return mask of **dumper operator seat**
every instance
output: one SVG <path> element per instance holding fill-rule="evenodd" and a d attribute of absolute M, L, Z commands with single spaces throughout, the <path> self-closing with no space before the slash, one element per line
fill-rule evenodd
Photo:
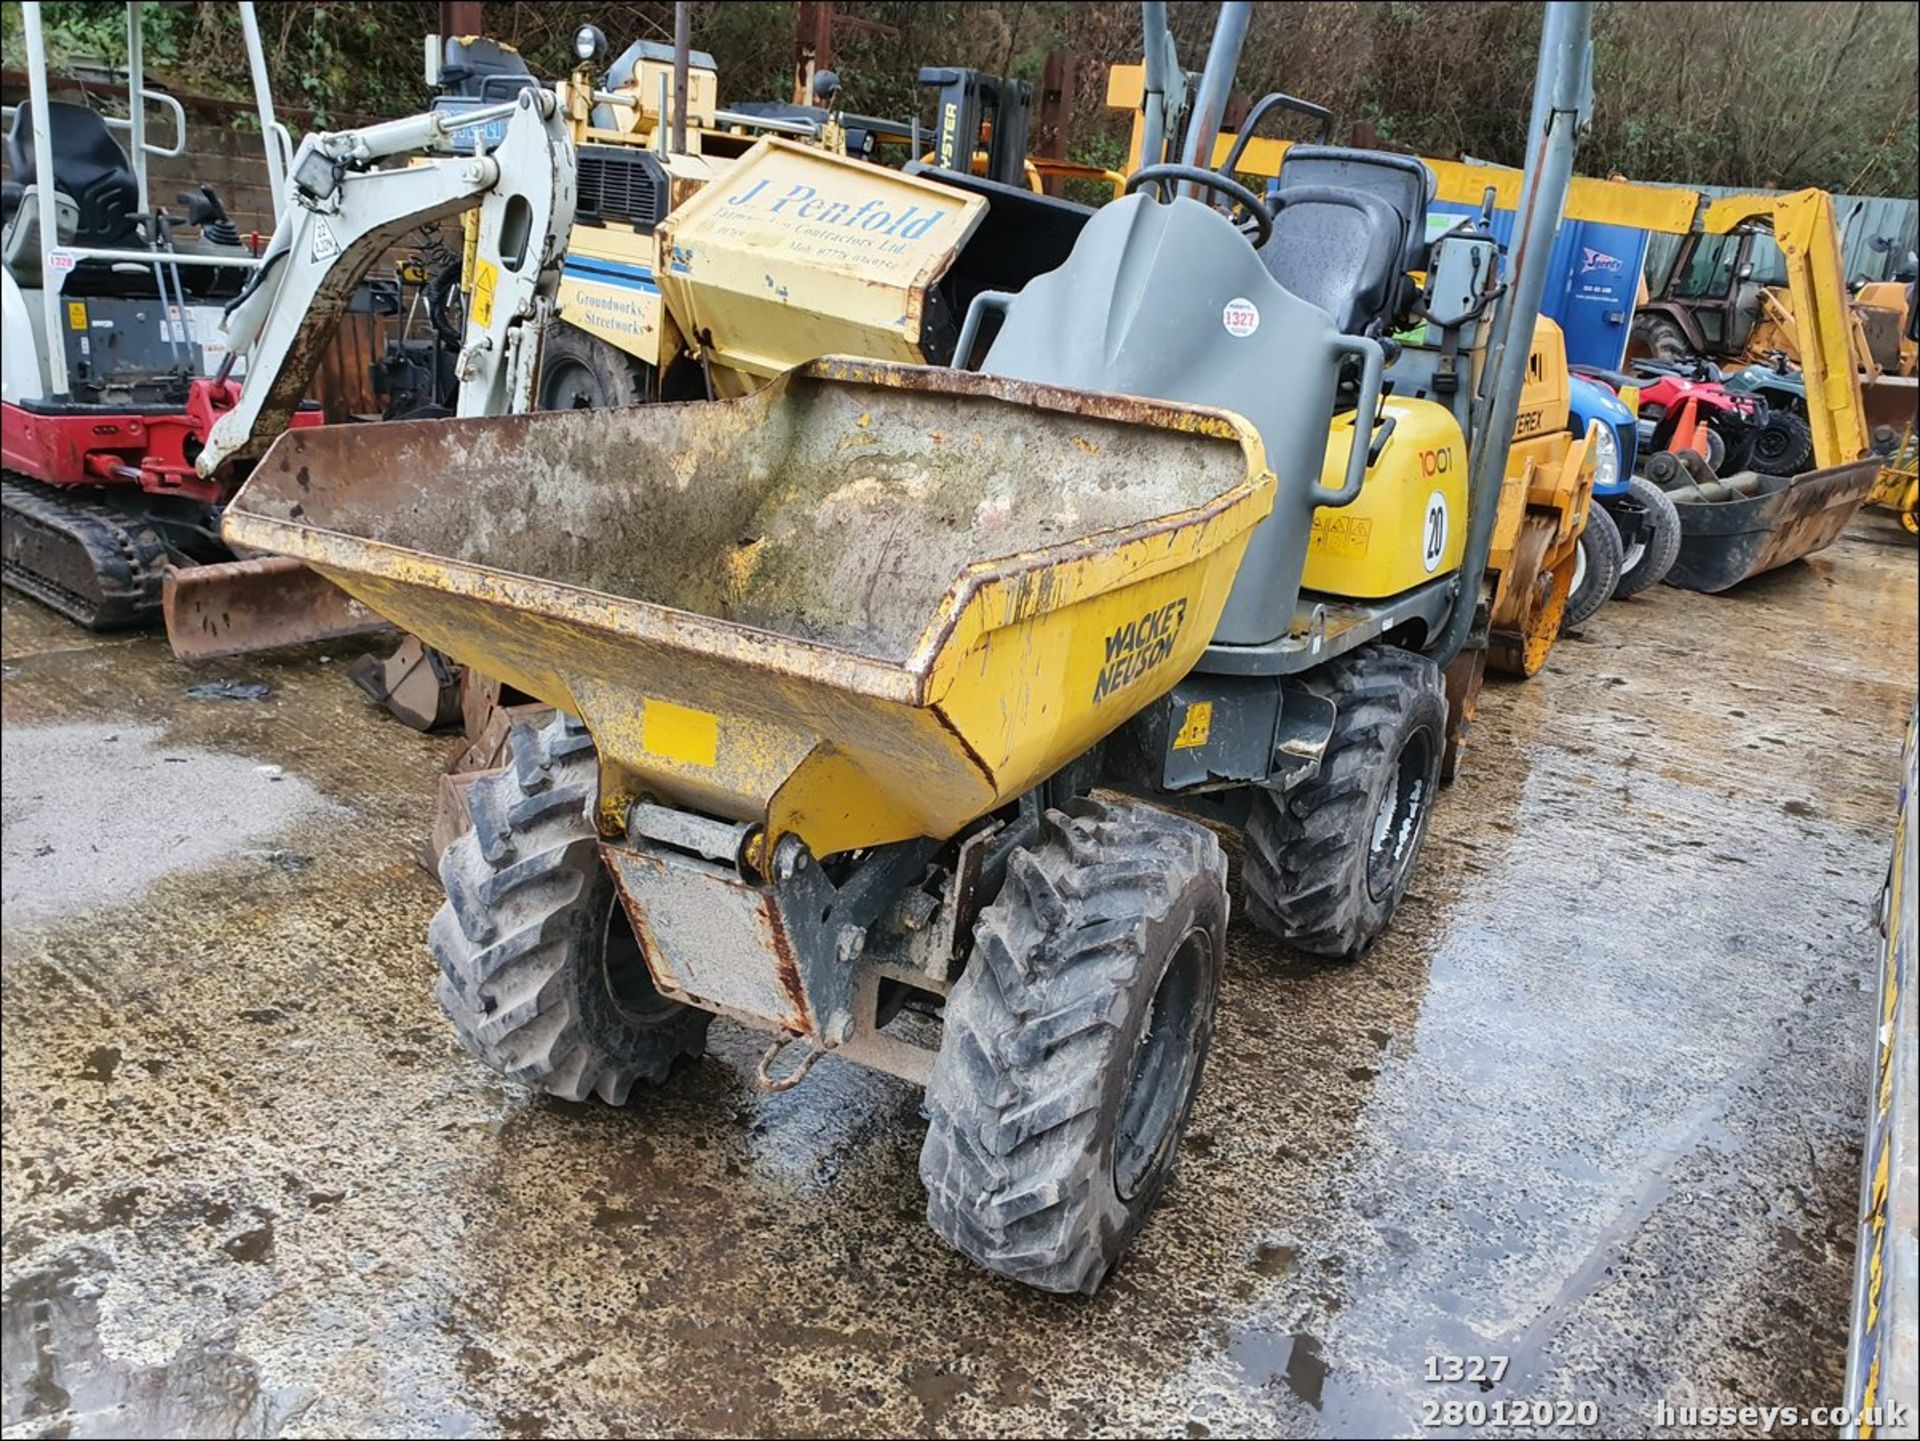
<path fill-rule="evenodd" d="M 1402 226 L 1391 206 L 1366 191 L 1331 185 L 1297 186 L 1269 197 L 1268 206 L 1273 218 L 1273 234 L 1258 251 L 1270 275 L 1291 293 L 1326 310 L 1343 334 L 1377 333 L 1389 312 L 1404 273 L 1399 266 L 1404 247 Z"/>
<path fill-rule="evenodd" d="M 126 154 L 112 135 L 103 117 L 87 106 L 49 101 L 51 150 L 60 234 L 52 242 L 91 248 L 147 248 L 141 233 L 137 181 Z M 24 288 L 37 288 L 40 283 L 40 249 L 36 187 L 39 182 L 34 149 L 34 120 L 31 103 L 17 107 L 5 141 L 8 162 L 20 191 L 12 197 L 5 239 L 5 265 Z"/>
<path fill-rule="evenodd" d="M 1436 184 L 1431 172 L 1418 159 L 1383 152 L 1322 145 L 1289 146 L 1267 198 L 1274 220 L 1274 233 L 1260 250 L 1270 274 L 1286 288 L 1328 310 L 1343 333 L 1380 335 L 1402 327 L 1417 293 L 1409 273 L 1427 268 L 1426 215 Z"/>

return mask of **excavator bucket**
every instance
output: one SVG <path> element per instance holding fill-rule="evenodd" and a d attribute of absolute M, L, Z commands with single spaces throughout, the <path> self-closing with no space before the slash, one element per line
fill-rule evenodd
<path fill-rule="evenodd" d="M 1876 456 L 1787 478 L 1748 472 L 1667 490 L 1681 518 L 1682 538 L 1679 556 L 1665 580 L 1681 588 L 1710 593 L 1722 592 L 1750 578 L 1824 549 L 1839 537 L 1874 488 L 1882 462 Z"/>
<path fill-rule="evenodd" d="M 922 367 L 827 359 L 784 375 L 749 396 L 720 402 L 294 431 L 276 443 L 225 514 L 229 542 L 298 557 L 426 643 L 528 695 L 583 717 L 599 745 L 602 816 L 621 817 L 636 798 L 760 828 L 766 852 L 791 833 L 819 857 L 922 835 L 940 840 L 1033 787 L 1175 685 L 1211 639 L 1251 532 L 1272 507 L 1273 483 L 1257 433 L 1229 413 Z"/>

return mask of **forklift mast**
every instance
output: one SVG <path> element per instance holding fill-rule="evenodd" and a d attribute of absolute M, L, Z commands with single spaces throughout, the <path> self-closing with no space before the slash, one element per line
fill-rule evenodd
<path fill-rule="evenodd" d="M 985 179 L 1024 189 L 1032 88 L 1029 82 L 962 67 L 926 66 L 919 71 L 919 85 L 938 90 L 933 152 L 937 168 L 971 175 L 974 155 L 984 148 L 988 157 Z"/>

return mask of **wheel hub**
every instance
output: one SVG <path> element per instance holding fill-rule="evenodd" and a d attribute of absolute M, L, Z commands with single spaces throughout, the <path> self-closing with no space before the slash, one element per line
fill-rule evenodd
<path fill-rule="evenodd" d="M 1371 832 L 1367 865 L 1367 887 L 1376 902 L 1390 898 L 1409 864 L 1427 805 L 1435 738 L 1424 726 L 1408 734 L 1396 756 L 1389 784 L 1378 805 Z"/>
<path fill-rule="evenodd" d="M 540 409 L 549 411 L 606 408 L 607 400 L 601 386 L 589 367 L 572 359 L 558 359 L 542 374 L 540 388 Z"/>
<path fill-rule="evenodd" d="M 673 1015 L 680 1007 L 663 997 L 655 985 L 642 948 L 631 924 L 617 898 L 611 899 L 604 924 L 601 950 L 603 983 L 610 1003 L 623 1020 L 633 1026 L 646 1026 Z"/>
<path fill-rule="evenodd" d="M 1172 1143 L 1198 1061 L 1196 1035 L 1204 1015 L 1202 1003 L 1210 960 L 1211 939 L 1203 929 L 1190 930 L 1169 962 L 1143 1018 L 1123 1096 L 1114 1149 L 1113 1170 L 1116 1189 L 1123 1199 L 1131 1200 L 1160 1165 Z"/>

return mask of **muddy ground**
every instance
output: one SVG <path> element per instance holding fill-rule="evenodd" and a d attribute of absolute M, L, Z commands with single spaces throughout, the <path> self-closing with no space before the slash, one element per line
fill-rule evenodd
<path fill-rule="evenodd" d="M 721 1022 L 709 1056 L 622 1112 L 533 1099 L 466 1057 L 432 1005 L 423 932 L 439 892 L 417 861 L 444 743 L 377 717 L 341 675 L 344 657 L 184 673 L 155 638 L 88 638 L 8 592 L 4 604 L 4 1422 L 7 1435 L 627 1434 L 1420 1434 L 1427 1401 L 1593 1401 L 1599 1435 L 1659 1434 L 1655 1405 L 1836 1402 L 1843 1362 L 1878 894 L 1887 863 L 1900 733 L 1915 687 L 1916 559 L 1897 531 L 1865 521 L 1840 546 L 1722 598 L 1664 590 L 1606 610 L 1531 683 L 1490 687 L 1463 780 L 1444 799 L 1414 892 L 1387 941 L 1355 968 L 1310 964 L 1236 923 L 1218 1041 L 1177 1178 L 1133 1256 L 1093 1301 L 1032 1295 L 968 1267 L 921 1224 L 918 1094 L 898 1081 L 826 1062 L 792 1094 L 764 1098 L 749 1083 L 756 1039 Z M 1423 1381 L 1428 1357 L 1511 1357 L 1493 1389 Z M 266 699 L 196 699 L 187 688 L 203 678 L 265 683 Z"/>

